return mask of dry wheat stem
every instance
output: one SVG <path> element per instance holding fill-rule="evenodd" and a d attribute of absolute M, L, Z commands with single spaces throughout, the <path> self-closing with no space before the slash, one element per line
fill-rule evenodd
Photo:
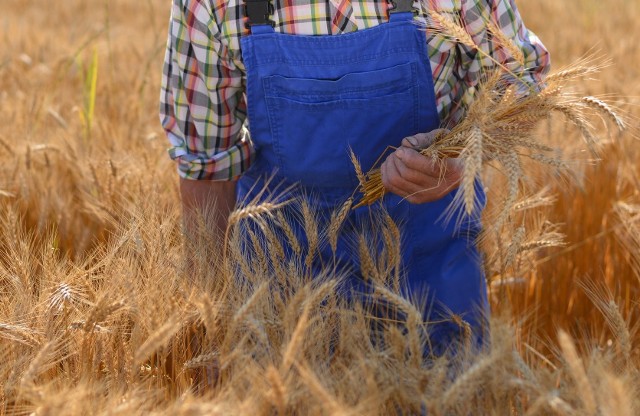
<path fill-rule="evenodd" d="M 524 67 L 525 63 L 525 59 L 524 54 L 521 48 L 517 46 L 513 40 L 505 35 L 503 31 L 499 28 L 491 21 L 487 21 L 487 27 L 489 32 L 494 36 L 495 40 L 506 49 L 520 66 Z"/>
<path fill-rule="evenodd" d="M 592 96 L 586 96 L 581 99 L 588 105 L 594 108 L 599 114 L 604 114 L 610 118 L 616 125 L 620 131 L 624 131 L 626 129 L 626 125 L 624 121 L 611 106 L 602 100 Z"/>
<path fill-rule="evenodd" d="M 565 332 L 561 331 L 558 335 L 558 340 L 563 353 L 563 355 L 571 375 L 573 378 L 577 388 L 578 394 L 582 401 L 584 408 L 588 415 L 596 415 L 597 409 L 597 405 L 595 401 L 593 390 L 584 368 L 583 363 L 577 352 L 574 344 L 570 337 Z"/>
<path fill-rule="evenodd" d="M 259 219 L 262 215 L 273 216 L 273 212 L 280 210 L 284 206 L 288 205 L 291 201 L 286 201 L 281 203 L 264 202 L 259 204 L 253 204 L 253 203 L 239 209 L 234 210 L 229 216 L 223 239 L 223 261 L 226 265 L 228 258 L 228 253 L 229 237 L 231 230 L 243 220 L 246 219 Z"/>
<path fill-rule="evenodd" d="M 459 205 L 463 205 L 466 215 L 472 214 L 476 207 L 476 193 L 475 180 L 480 176 L 483 166 L 493 160 L 499 161 L 508 182 L 507 198 L 503 201 L 502 208 L 491 226 L 501 228 L 517 200 L 521 184 L 525 178 L 520 158 L 525 157 L 541 164 L 550 166 L 562 173 L 571 171 L 569 164 L 559 157 L 547 155 L 557 150 L 553 147 L 540 143 L 535 132 L 540 121 L 548 119 L 553 112 L 560 112 L 579 129 L 584 142 L 594 156 L 598 154 L 599 144 L 592 125 L 588 119 L 588 109 L 611 120 L 620 128 L 625 126 L 624 120 L 605 102 L 593 97 L 578 98 L 559 87 L 567 75 L 556 78 L 539 92 L 529 91 L 526 96 L 514 89 L 503 76 L 498 72 L 487 76 L 485 82 L 462 122 L 447 133 L 440 136 L 427 148 L 420 150 L 422 154 L 435 160 L 452 157 L 461 159 L 464 167 L 461 188 L 447 214 L 446 219 L 450 220 Z M 386 192 L 378 168 L 365 174 L 358 172 L 361 183 L 360 188 L 362 197 L 355 207 L 370 205 L 382 198 Z M 585 74 L 596 71 L 582 62 L 580 67 Z M 352 160 L 357 160 L 352 154 Z"/>
<path fill-rule="evenodd" d="M 97 8 L 82 1 L 50 2 L 51 7 L 28 7 L 21 1 L 2 2 L 5 54 L 0 59 L 0 109 L 9 123 L 0 123 L 0 154 L 3 158 L 0 213 L 0 414 L 15 415 L 116 413 L 135 416 L 144 414 L 283 415 L 490 414 L 586 415 L 587 411 L 567 364 L 559 369 L 552 335 L 556 327 L 574 327 L 576 318 L 589 323 L 589 332 L 574 343 L 593 347 L 581 355 L 599 415 L 620 416 L 639 414 L 636 294 L 640 269 L 637 146 L 624 140 L 608 140 L 602 166 L 588 175 L 584 194 L 566 186 L 548 215 L 565 219 L 567 234 L 584 250 L 560 250 L 553 263 L 537 266 L 533 250 L 553 239 L 534 208 L 548 202 L 518 198 L 505 223 L 510 227 L 525 224 L 527 232 L 510 275 L 526 284 L 508 286 L 493 306 L 498 314 L 513 305 L 513 323 L 493 322 L 491 344 L 506 346 L 492 366 L 440 405 L 445 391 L 471 366 L 465 350 L 448 362 L 434 358 L 417 366 L 417 331 L 406 332 L 406 322 L 376 321 L 368 308 L 316 289 L 319 283 L 342 274 L 333 263 L 314 260 L 312 270 L 305 269 L 306 244 L 297 207 L 249 213 L 229 231 L 228 264 L 219 266 L 216 235 L 184 236 L 180 217 L 179 194 L 156 117 L 150 117 L 145 105 L 158 100 L 151 72 L 139 65 L 157 60 L 165 17 L 153 10 L 161 1 L 112 0 Z M 487 169 L 502 169 L 496 154 L 515 151 L 521 162 L 522 186 L 546 184 L 547 172 L 568 165 L 554 147 L 574 146 L 580 137 L 544 115 L 555 106 L 573 105 L 569 110 L 598 129 L 602 119 L 615 135 L 619 124 L 598 101 L 583 98 L 592 94 L 618 113 L 617 103 L 595 93 L 604 90 L 633 95 L 629 114 L 638 113 L 634 65 L 619 65 L 603 87 L 583 78 L 589 64 L 548 79 L 539 99 L 525 99 L 516 85 L 486 90 L 484 111 L 472 112 L 451 138 L 440 137 L 424 155 L 434 161 L 463 154 L 471 125 L 482 129 L 482 171 L 488 190 L 502 195 L 504 180 Z M 619 62 L 639 61 L 632 42 L 623 41 L 634 31 L 635 2 L 611 0 L 611 8 L 622 12 L 598 14 L 597 30 L 575 30 L 581 22 L 593 22 L 593 7 L 568 7 L 554 0 L 522 3 L 524 15 L 543 32 L 556 34 L 545 42 L 556 55 L 570 56 L 578 46 L 601 41 Z M 396 228 L 376 217 L 368 234 L 369 250 L 384 287 L 402 300 L 397 266 L 392 286 L 388 269 L 407 252 Z M 73 107 L 82 107 L 86 53 L 95 47 L 100 57 L 101 70 L 96 106 L 96 122 L 89 142 Z M 601 299 L 602 312 L 570 283 L 573 275 L 593 271 L 617 292 Z M 306 302 L 310 318 L 292 355 L 294 365 L 286 372 L 279 367 Z M 480 53 L 436 32 L 434 42 L 447 41 L 455 56 L 491 65 Z M 178 331 L 159 343 L 146 358 L 134 355 L 172 318 Z M 539 118 L 552 127 L 553 141 L 532 140 Z M 441 1 L 431 3 L 446 19 L 466 19 L 465 6 L 441 10 Z M 318 220 L 319 245 L 331 255 L 328 229 Z M 260 261 L 244 228 L 252 229 L 265 258 Z M 472 40 L 500 43 L 498 35 L 474 33 Z M 516 59 L 499 51 L 499 59 L 517 73 Z M 357 257 L 359 231 L 344 244 Z M 513 327 L 513 336 L 506 340 L 497 335 L 502 324 Z M 567 82 L 575 80 L 590 93 L 571 92 Z M 106 29 L 89 34 L 93 26 L 73 22 L 103 22 Z M 493 195 L 488 207 L 500 211 L 502 199 Z M 272 240 L 281 236 L 286 262 Z M 268 286 L 248 306 L 247 302 L 264 282 Z M 207 371 L 219 364 L 218 376 L 212 381 Z M 613 333 L 613 347 L 598 347 Z M 267 196 L 251 203 L 281 201 Z M 51 102 L 61 121 L 47 112 Z M 603 232 L 617 231 L 620 242 Z M 637 123 L 622 118 L 634 132 Z M 125 306 L 109 312 L 119 299 Z M 491 225 L 493 213 L 488 211 L 485 224 Z M 565 50 L 552 43 L 562 38 Z M 369 172 L 360 172 L 359 179 L 372 177 Z M 617 207 L 621 197 L 629 207 Z M 619 218 L 609 215 L 612 204 Z M 483 242 L 490 251 L 494 241 Z"/>
<path fill-rule="evenodd" d="M 457 377 L 455 381 L 444 393 L 442 398 L 442 402 L 445 406 L 455 404 L 460 402 L 460 398 L 464 397 L 472 391 L 473 387 L 477 383 L 491 371 L 495 364 L 499 360 L 500 355 L 496 353 L 493 353 L 488 356 L 484 357 L 461 375 Z M 455 400 L 452 398 L 458 398 Z"/>
<path fill-rule="evenodd" d="M 256 257 L 252 259 L 254 264 L 254 273 L 261 275 L 267 275 L 269 271 L 269 263 L 267 253 L 265 248 L 263 244 L 263 241 L 253 229 L 247 228 L 245 231 L 251 242 L 252 252 Z"/>
<path fill-rule="evenodd" d="M 166 346 L 166 345 L 182 328 L 179 317 L 173 316 L 167 320 L 167 322 L 159 328 L 150 336 L 147 339 L 136 351 L 134 357 L 134 362 L 137 364 L 141 364 L 157 350 Z"/>
<path fill-rule="evenodd" d="M 290 223 L 281 211 L 277 211 L 276 215 L 278 222 L 279 227 L 282 229 L 286 236 L 289 244 L 291 247 L 295 255 L 299 257 L 301 252 L 301 247 L 297 237 L 296 236 Z"/>
<path fill-rule="evenodd" d="M 385 209 L 383 212 L 385 226 L 384 228 L 385 232 L 389 232 L 391 235 L 391 239 L 390 247 L 386 247 L 386 249 L 389 253 L 390 259 L 390 267 L 394 267 L 394 272 L 392 286 L 393 290 L 398 294 L 400 290 L 400 280 L 402 256 L 402 246 L 401 235 L 399 227 Z"/>
<path fill-rule="evenodd" d="M 516 259 L 517 254 L 520 252 L 521 246 L 525 238 L 526 231 L 524 226 L 519 226 L 516 230 L 512 238 L 512 241 L 508 247 L 504 261 L 505 268 L 514 264 Z"/>
<path fill-rule="evenodd" d="M 278 414 L 283 415 L 285 414 L 286 405 L 287 391 L 286 385 L 277 369 L 272 366 L 267 369 L 266 374 L 266 378 L 271 384 L 271 398 L 278 412 Z"/>
<path fill-rule="evenodd" d="M 329 240 L 331 248 L 335 255 L 337 248 L 337 243 L 340 230 L 350 211 L 353 204 L 353 198 L 348 198 L 342 205 L 338 211 L 332 213 L 328 229 Z"/>
<path fill-rule="evenodd" d="M 288 204 L 288 202 L 282 203 L 272 203 L 267 202 L 256 205 L 251 204 L 241 208 L 234 211 L 229 215 L 228 226 L 232 227 L 244 219 L 251 218 L 258 218 L 263 215 L 271 215 L 274 211 L 278 210 L 284 206 Z"/>
<path fill-rule="evenodd" d="M 590 300 L 598 309 L 602 314 L 613 335 L 618 342 L 620 351 L 624 360 L 624 366 L 630 366 L 632 362 L 632 352 L 633 348 L 631 339 L 632 339 L 628 324 L 622 315 L 619 307 L 609 289 L 606 285 L 589 280 L 577 282 L 585 292 Z"/>
<path fill-rule="evenodd" d="M 470 34 L 462 26 L 455 22 L 448 19 L 441 14 L 432 9 L 427 11 L 430 18 L 437 23 L 437 26 L 432 28 L 437 32 L 439 32 L 445 36 L 449 37 L 479 53 L 484 57 L 490 60 L 499 68 L 510 75 L 522 85 L 525 89 L 533 91 L 532 87 L 522 80 L 522 76 L 511 71 L 505 64 L 498 61 L 489 53 L 488 53 L 476 44 Z M 517 59 L 522 59 L 524 63 L 524 58 L 517 57 L 513 57 Z"/>
<path fill-rule="evenodd" d="M 358 239 L 358 248 L 360 265 L 360 269 L 362 276 L 366 279 L 372 279 L 375 281 L 379 281 L 380 277 L 375 263 L 369 249 L 369 245 L 366 237 L 361 234 Z"/>
<path fill-rule="evenodd" d="M 464 205 L 467 215 L 471 215 L 475 207 L 475 182 L 481 173 L 483 154 L 483 133 L 479 126 L 472 126 L 468 136 L 466 145 L 460 156 L 464 162 L 464 172 L 461 185 L 464 197 Z"/>

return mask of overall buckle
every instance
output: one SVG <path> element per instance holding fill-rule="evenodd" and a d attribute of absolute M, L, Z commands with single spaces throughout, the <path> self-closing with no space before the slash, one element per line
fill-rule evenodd
<path fill-rule="evenodd" d="M 413 6 L 413 0 L 388 0 L 388 3 L 393 6 L 389 9 L 389 14 L 400 13 L 405 13 L 410 12 L 417 16 L 418 12 Z"/>
<path fill-rule="evenodd" d="M 248 19 L 246 26 L 249 27 L 255 25 L 268 25 L 275 26 L 275 22 L 270 19 L 269 16 L 275 12 L 270 0 L 245 0 L 244 9 L 245 15 Z"/>

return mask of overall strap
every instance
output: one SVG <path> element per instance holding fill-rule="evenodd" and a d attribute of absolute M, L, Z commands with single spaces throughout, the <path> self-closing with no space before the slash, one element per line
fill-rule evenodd
<path fill-rule="evenodd" d="M 274 12 L 274 7 L 271 0 L 244 0 L 244 12 L 247 19 L 245 25 L 253 34 L 262 33 L 274 33 L 275 22 L 269 18 Z M 418 12 L 413 6 L 414 0 L 387 0 L 392 6 L 389 10 L 389 21 L 396 21 L 411 20 Z"/>
<path fill-rule="evenodd" d="M 269 18 L 274 12 L 274 7 L 270 0 L 244 0 L 244 11 L 247 21 L 244 26 L 249 29 L 252 34 L 265 33 L 274 33 L 275 22 Z"/>

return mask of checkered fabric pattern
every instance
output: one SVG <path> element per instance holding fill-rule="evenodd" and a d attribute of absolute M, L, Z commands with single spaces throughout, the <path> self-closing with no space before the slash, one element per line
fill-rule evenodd
<path fill-rule="evenodd" d="M 177 162 L 180 176 L 187 179 L 210 180 L 235 180 L 248 168 L 255 155 L 247 129 L 245 85 L 246 79 L 240 47 L 240 38 L 247 35 L 242 0 L 173 0 L 162 82 L 160 116 L 170 143 L 169 156 Z M 526 60 L 523 79 L 532 84 L 540 83 L 550 64 L 549 54 L 537 37 L 523 25 L 514 0 L 419 0 L 413 5 L 423 12 L 415 18 L 425 24 L 424 11 L 429 8 L 461 23 L 477 45 L 499 62 L 507 62 L 512 59 L 506 49 L 492 40 L 485 23 L 490 20 L 522 49 Z M 388 22 L 388 0 L 273 0 L 275 29 L 279 33 L 310 35 L 338 35 L 368 28 Z M 496 64 L 491 59 L 444 36 L 432 33 L 427 28 L 425 38 L 429 53 L 439 114 L 443 124 L 450 126 L 462 117 L 465 109 L 472 101 L 475 88 L 484 74 Z"/>

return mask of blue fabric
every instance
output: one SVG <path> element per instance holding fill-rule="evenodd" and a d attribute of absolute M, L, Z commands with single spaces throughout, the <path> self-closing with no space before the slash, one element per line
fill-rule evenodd
<path fill-rule="evenodd" d="M 307 36 L 278 34 L 269 25 L 253 26 L 251 35 L 243 38 L 241 46 L 247 74 L 247 97 L 251 136 L 257 152 L 256 161 L 238 183 L 238 195 L 241 200 L 248 200 L 264 185 L 263 178 L 275 176 L 271 183 L 297 184 L 306 195 L 314 195 L 313 207 L 326 217 L 352 194 L 358 183 L 349 155 L 349 148 L 358 156 L 364 170 L 370 170 L 387 146 L 398 146 L 404 137 L 439 128 L 439 120 L 424 33 L 412 21 L 412 13 L 396 13 L 391 15 L 389 23 L 339 36 Z M 478 215 L 464 221 L 461 227 L 439 220 L 455 195 L 451 194 L 439 201 L 421 205 L 412 205 L 394 195 L 386 195 L 383 205 L 401 227 L 405 290 L 412 296 L 428 293 L 429 301 L 424 310 L 425 320 L 441 321 L 452 312 L 462 316 L 474 329 L 478 342 L 482 339 L 482 317 L 488 311 L 485 281 L 481 266 L 481 259 L 474 242 L 481 229 Z M 368 206 L 351 211 L 338 244 L 337 259 L 341 267 L 354 271 L 348 280 L 350 293 L 367 292 L 367 286 L 359 274 L 357 242 L 360 231 L 367 227 L 374 229 L 376 218 Z M 431 325 L 430 342 L 439 353 L 462 332 L 460 327 L 450 322 Z M 319 263 L 334 258 L 330 248 L 322 247 Z"/>

